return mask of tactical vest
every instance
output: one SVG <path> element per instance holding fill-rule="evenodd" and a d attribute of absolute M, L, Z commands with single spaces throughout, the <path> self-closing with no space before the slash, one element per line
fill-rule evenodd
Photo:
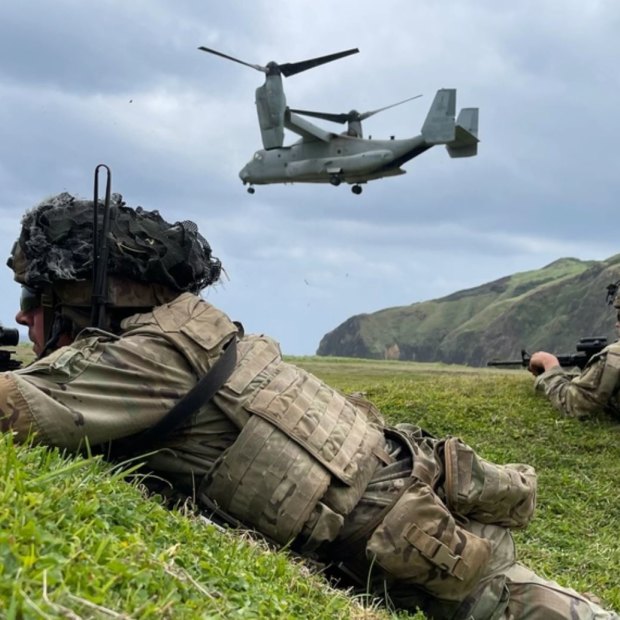
<path fill-rule="evenodd" d="M 237 343 L 237 366 L 212 401 L 239 427 L 239 436 L 217 461 L 199 487 L 197 497 L 208 505 L 216 504 L 219 510 L 283 545 L 293 542 L 301 534 L 306 549 L 336 537 L 346 516 L 355 507 L 384 454 L 385 439 L 379 426 L 369 420 L 363 409 L 350 402 L 346 397 L 305 371 L 283 361 L 277 342 L 264 336 L 242 336 Z M 151 334 L 164 337 L 185 356 L 198 377 L 203 376 L 220 356 L 226 343 L 239 332 L 237 326 L 223 313 L 194 295 L 185 293 L 170 303 L 156 308 L 150 313 L 134 315 L 122 323 L 123 330 L 133 333 Z"/>
<path fill-rule="evenodd" d="M 617 341 L 605 348 L 601 355 L 605 357 L 604 367 L 602 371 L 600 383 L 596 394 L 602 399 L 607 399 L 605 407 L 606 412 L 615 417 L 620 419 L 620 341 Z"/>

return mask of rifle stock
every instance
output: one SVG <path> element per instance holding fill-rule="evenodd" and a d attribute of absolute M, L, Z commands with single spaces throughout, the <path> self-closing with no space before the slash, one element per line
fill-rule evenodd
<path fill-rule="evenodd" d="M 608 345 L 607 339 L 603 337 L 584 337 L 579 340 L 576 346 L 577 353 L 555 355 L 561 367 L 576 367 L 583 369 L 594 355 L 598 353 Z M 498 367 L 511 367 L 520 366 L 528 368 L 531 356 L 525 349 L 521 349 L 521 360 L 494 360 L 487 362 L 487 366 Z"/>

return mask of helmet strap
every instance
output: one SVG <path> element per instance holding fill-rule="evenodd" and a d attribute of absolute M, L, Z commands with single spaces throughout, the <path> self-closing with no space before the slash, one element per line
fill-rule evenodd
<path fill-rule="evenodd" d="M 43 308 L 44 328 L 44 337 L 45 345 L 44 349 L 47 355 L 48 345 L 51 337 L 56 314 L 55 309 L 55 296 L 52 287 L 47 287 L 45 291 L 41 295 L 41 304 Z"/>
<path fill-rule="evenodd" d="M 71 321 L 59 313 L 56 313 L 51 323 L 49 337 L 46 333 L 46 341 L 39 358 L 43 358 L 56 349 L 57 347 L 60 336 L 64 333 L 70 333 L 71 329 Z"/>

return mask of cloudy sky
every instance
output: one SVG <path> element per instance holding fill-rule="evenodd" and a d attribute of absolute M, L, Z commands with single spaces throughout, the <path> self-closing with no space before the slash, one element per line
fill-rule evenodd
<path fill-rule="evenodd" d="M 522 0 L 518 3 L 493 0 L 311 0 L 174 0 L 98 0 L 6 0 L 0 9 L 0 252 L 7 257 L 25 209 L 62 190 L 91 198 L 94 167 L 101 162 L 111 166 L 113 191 L 122 193 L 128 204 L 158 210 L 170 221 L 194 219 L 224 264 L 228 278 L 204 296 L 245 324 L 246 331 L 268 333 L 280 341 L 285 354 L 314 354 L 322 336 L 352 315 L 435 298 L 519 271 L 539 268 L 563 256 L 601 260 L 619 252 L 617 195 L 620 92 L 620 3 L 616 0 Z M 374 109 L 421 93 L 422 97 L 364 121 L 365 133 L 377 138 L 417 136 L 437 88 L 457 88 L 457 107 L 480 107 L 480 142 L 478 157 L 452 160 L 441 146 L 406 164 L 407 175 L 368 183 L 358 197 L 346 185 L 263 185 L 249 196 L 237 173 L 260 145 L 253 90 L 264 81 L 260 72 L 196 50 L 202 44 L 254 64 L 294 62 L 358 46 L 361 53 L 284 79 L 290 107 L 339 112 Z M 0 320 L 12 327 L 19 292 L 7 267 L 0 269 Z M 318 121 L 324 128 L 340 132 L 341 126 Z"/>

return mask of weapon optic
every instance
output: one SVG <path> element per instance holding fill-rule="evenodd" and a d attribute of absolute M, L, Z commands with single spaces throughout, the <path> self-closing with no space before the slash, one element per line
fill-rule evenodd
<path fill-rule="evenodd" d="M 584 337 L 579 340 L 576 346 L 577 353 L 555 355 L 561 367 L 576 367 L 583 369 L 594 355 L 598 353 L 606 347 L 608 343 L 606 338 L 602 337 Z M 498 367 L 510 367 L 521 366 L 525 368 L 529 367 L 531 356 L 525 349 L 521 349 L 521 359 L 517 360 L 494 360 L 487 362 L 487 366 Z"/>
<path fill-rule="evenodd" d="M 22 365 L 20 361 L 10 358 L 16 351 L 0 350 L 0 372 L 3 372 L 18 369 Z M 19 342 L 19 331 L 15 328 L 5 328 L 0 325 L 0 346 L 16 346 Z"/>

